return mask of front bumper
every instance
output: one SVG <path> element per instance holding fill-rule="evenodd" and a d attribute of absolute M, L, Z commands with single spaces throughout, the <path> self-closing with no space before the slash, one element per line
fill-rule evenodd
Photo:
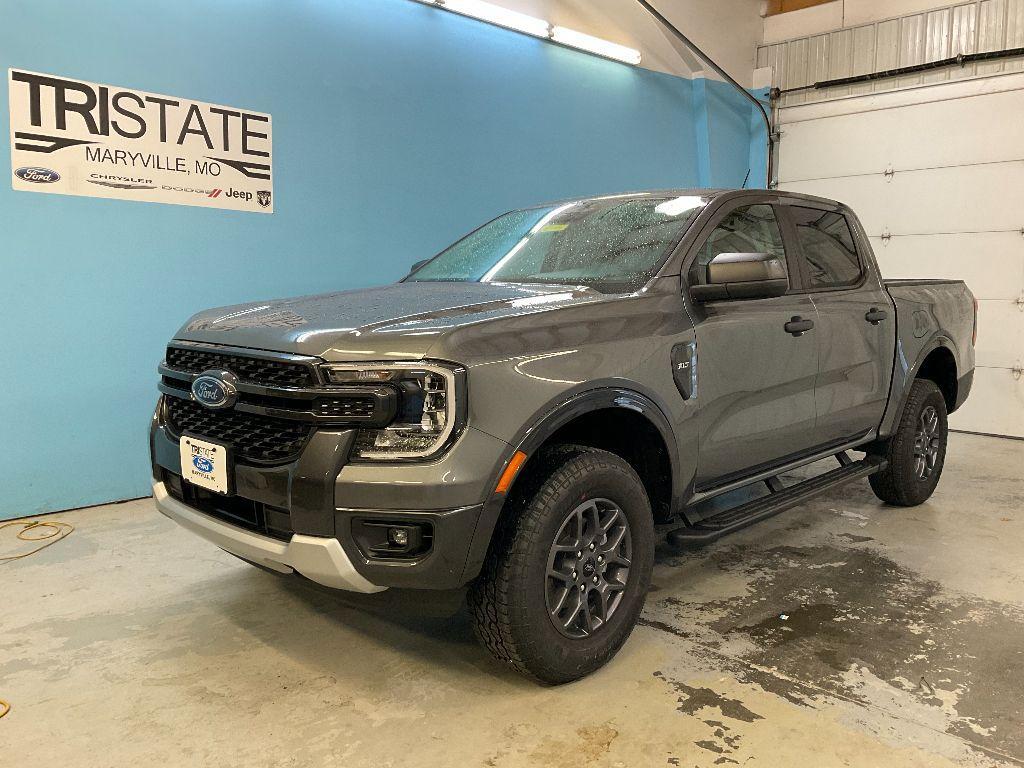
<path fill-rule="evenodd" d="M 441 459 L 432 463 L 399 465 L 349 464 L 347 460 L 355 432 L 317 430 L 295 463 L 265 467 L 236 464 L 232 473 L 235 496 L 279 511 L 287 521 L 286 530 L 275 532 L 236 525 L 222 517 L 194 507 L 189 500 L 171 494 L 164 481 L 181 474 L 178 442 L 155 418 L 151 434 L 155 495 L 158 486 L 165 500 L 156 499 L 161 512 L 235 555 L 282 572 L 294 571 L 326 585 L 366 592 L 389 587 L 428 589 L 450 589 L 460 587 L 478 574 L 495 515 L 494 483 L 508 445 L 470 427 Z M 432 532 L 430 550 L 407 560 L 376 556 L 358 543 L 355 530 L 366 521 L 379 524 L 418 524 Z M 326 570 L 310 566 L 308 558 L 292 563 L 296 552 L 307 553 L 313 544 L 328 552 Z M 349 586 L 348 568 L 360 579 L 352 583 L 372 587 L 368 590 Z M 345 566 L 339 578 L 337 562 Z"/>
<path fill-rule="evenodd" d="M 248 561 L 285 574 L 296 572 L 320 584 L 333 588 L 363 593 L 373 593 L 382 591 L 387 588 L 372 583 L 359 574 L 337 539 L 295 534 L 288 543 L 260 535 L 226 523 L 204 514 L 171 497 L 162 481 L 153 484 L 153 493 L 158 511 L 184 527 L 228 552 Z"/>

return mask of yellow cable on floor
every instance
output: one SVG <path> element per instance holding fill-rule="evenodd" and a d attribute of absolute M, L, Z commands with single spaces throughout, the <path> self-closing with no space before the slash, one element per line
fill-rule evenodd
<path fill-rule="evenodd" d="M 57 521 L 37 521 L 26 522 L 16 521 L 0 523 L 0 529 L 16 525 L 22 526 L 22 530 L 17 533 L 17 539 L 24 541 L 44 541 L 44 543 L 32 550 L 19 554 L 0 557 L 0 562 L 12 561 L 24 558 L 36 553 L 66 537 L 74 530 L 74 526 L 68 523 Z M 28 532 L 39 528 L 49 528 L 53 531 L 41 536 L 26 536 Z"/>
<path fill-rule="evenodd" d="M 19 521 L 10 521 L 0 524 L 0 530 L 15 525 L 21 525 L 23 529 L 16 534 L 18 540 L 34 542 L 39 541 L 45 542 L 34 549 L 20 554 L 0 557 L 0 562 L 12 561 L 24 558 L 36 553 L 66 537 L 74 530 L 74 526 L 68 523 L 57 521 L 32 521 L 27 523 Z M 11 705 L 0 698 L 0 719 L 5 716 L 11 711 Z M 41 536 L 37 535 L 26 535 L 28 532 L 40 528 L 48 528 L 52 531 Z"/>

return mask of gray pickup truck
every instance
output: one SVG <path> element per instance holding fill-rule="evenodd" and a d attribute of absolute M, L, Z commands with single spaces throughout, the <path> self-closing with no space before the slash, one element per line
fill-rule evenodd
<path fill-rule="evenodd" d="M 851 210 L 834 201 L 777 191 L 672 190 L 577 199 L 512 211 L 477 229 L 391 286 L 213 309 L 192 317 L 167 346 L 150 435 L 155 499 L 160 512 L 243 560 L 283 574 L 295 573 L 332 588 L 369 593 L 389 588 L 448 589 L 465 587 L 479 638 L 495 656 L 543 683 L 577 679 L 608 662 L 631 634 L 649 589 L 657 536 L 678 547 L 706 543 L 865 476 L 882 502 L 907 506 L 928 500 L 941 475 L 947 443 L 947 415 L 963 403 L 972 385 L 977 304 L 963 282 L 934 280 L 882 281 L 864 230 Z M 785 483 L 782 474 L 830 456 L 839 464 L 807 480 Z M 729 493 L 748 486 L 763 490 L 759 497 Z"/>

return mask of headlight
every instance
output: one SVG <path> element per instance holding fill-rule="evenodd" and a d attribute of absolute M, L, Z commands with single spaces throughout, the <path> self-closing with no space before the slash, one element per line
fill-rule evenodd
<path fill-rule="evenodd" d="M 398 392 L 397 416 L 387 427 L 375 429 L 360 429 L 353 450 L 353 458 L 367 460 L 414 460 L 430 458 L 446 448 L 458 429 L 463 416 L 460 404 L 465 386 L 464 369 L 432 362 L 422 364 L 408 363 L 329 364 L 323 367 L 329 383 L 349 386 L 363 384 L 389 384 Z"/>

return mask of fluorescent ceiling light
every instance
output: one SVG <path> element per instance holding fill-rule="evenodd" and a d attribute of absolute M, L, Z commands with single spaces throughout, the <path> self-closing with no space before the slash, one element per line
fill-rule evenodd
<path fill-rule="evenodd" d="M 515 11 L 481 0 L 416 0 L 424 4 L 444 9 L 479 20 L 528 34 L 629 64 L 638 65 L 641 61 L 641 53 L 637 50 L 567 28 L 553 25 L 548 21 Z"/>
<path fill-rule="evenodd" d="M 437 5 L 448 10 L 494 24 L 540 37 L 548 37 L 550 26 L 548 22 L 528 15 L 479 0 L 443 0 L 439 3 L 435 0 L 420 0 L 432 5 Z"/>
<path fill-rule="evenodd" d="M 489 270 L 480 279 L 480 283 L 486 283 L 491 281 L 496 273 L 516 254 L 525 247 L 529 240 L 529 236 L 523 238 L 504 256 Z"/>
<path fill-rule="evenodd" d="M 551 32 L 551 39 L 559 43 L 588 51 L 609 58 L 635 65 L 640 63 L 641 55 L 639 51 L 564 27 L 554 26 Z"/>
<path fill-rule="evenodd" d="M 510 303 L 514 307 L 524 307 L 554 303 L 567 300 L 572 299 L 574 294 L 571 292 L 564 292 L 560 293 L 541 295 L 530 297 L 513 299 Z"/>
<path fill-rule="evenodd" d="M 681 196 L 662 203 L 655 207 L 655 211 L 664 215 L 672 217 L 678 216 L 684 213 L 704 206 L 705 202 L 703 198 L 699 196 Z"/>
<path fill-rule="evenodd" d="M 531 229 L 528 234 L 524 237 L 479 280 L 484 283 L 492 281 L 494 275 L 498 273 L 513 256 L 526 246 L 529 241 L 530 237 L 536 234 L 554 218 L 565 210 L 576 205 L 576 201 L 562 205 L 551 211 L 540 219 Z"/>
<path fill-rule="evenodd" d="M 626 193 L 613 195 L 608 195 L 591 198 L 587 198 L 590 200 L 606 200 L 637 197 L 649 196 L 653 193 L 647 192 L 634 192 L 630 193 Z"/>

